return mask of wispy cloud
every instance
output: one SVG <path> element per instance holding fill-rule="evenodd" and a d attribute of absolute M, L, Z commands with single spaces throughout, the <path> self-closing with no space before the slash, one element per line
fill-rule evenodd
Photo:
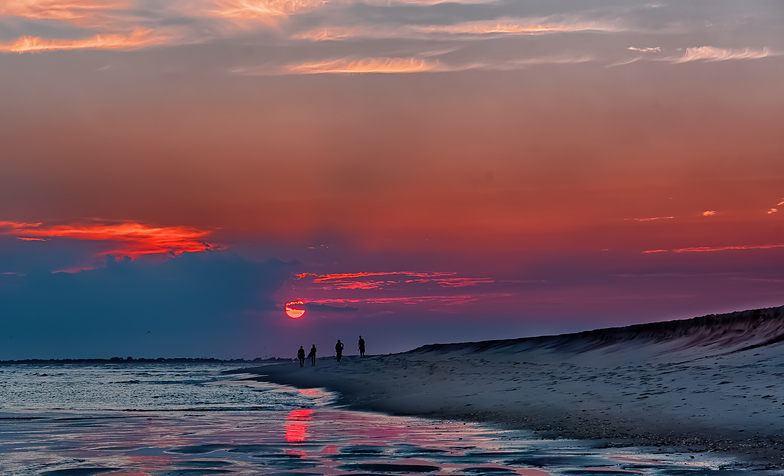
<path fill-rule="evenodd" d="M 779 211 L 777 207 L 784 205 L 784 200 L 778 202 L 775 207 L 771 207 L 767 212 L 768 215 L 773 214 L 778 212 Z"/>
<path fill-rule="evenodd" d="M 24 36 L 11 43 L 0 44 L 0 52 L 6 52 L 25 53 L 64 50 L 90 49 L 113 50 L 128 50 L 168 43 L 169 37 L 148 29 L 137 28 L 129 35 L 112 34 L 96 35 L 92 37 L 76 40 L 43 39 L 39 37 Z"/>
<path fill-rule="evenodd" d="M 397 58 L 366 58 L 362 59 L 344 58 L 321 61 L 289 64 L 280 66 L 271 64 L 249 67 L 236 67 L 229 70 L 230 73 L 241 75 L 283 75 L 306 74 L 389 74 L 393 73 L 454 72 L 470 70 L 484 70 L 509 71 L 523 69 L 530 66 L 549 64 L 574 64 L 592 61 L 593 57 L 588 55 L 574 56 L 560 56 L 527 58 L 496 61 L 479 61 L 468 63 L 451 64 L 425 59 L 430 56 L 437 56 L 444 52 L 438 52 L 433 54 L 423 53 L 419 57 Z"/>
<path fill-rule="evenodd" d="M 386 74 L 413 73 L 432 71 L 438 69 L 437 65 L 422 59 L 410 57 L 406 58 L 382 58 L 351 59 L 345 58 L 322 61 L 308 62 L 285 65 L 279 70 L 281 74 Z"/>
<path fill-rule="evenodd" d="M 274 20 L 287 17 L 294 14 L 304 13 L 325 4 L 327 0 L 218 0 L 213 8 L 207 10 L 208 15 L 234 19 L 253 20 L 259 20 L 263 21 Z"/>
<path fill-rule="evenodd" d="M 551 23 L 547 24 L 531 23 L 499 22 L 466 22 L 454 25 L 424 26 L 411 26 L 412 30 L 425 33 L 439 33 L 473 35 L 501 34 L 536 35 L 551 33 L 590 31 L 620 31 L 617 27 L 596 22 L 570 23 Z"/>
<path fill-rule="evenodd" d="M 414 295 L 391 297 L 372 297 L 360 299 L 337 299 L 315 300 L 309 301 L 315 303 L 333 305 L 363 304 L 378 305 L 398 304 L 411 305 L 432 304 L 434 303 L 448 305 L 463 305 L 479 301 L 486 301 L 496 299 L 512 297 L 515 294 L 507 293 L 480 293 L 478 294 L 440 295 L 441 294 L 427 295 Z"/>
<path fill-rule="evenodd" d="M 133 259 L 146 255 L 157 254 L 169 254 L 178 255 L 184 252 L 196 252 L 219 249 L 223 249 L 223 246 L 204 241 L 211 232 L 190 227 L 178 226 L 155 226 L 133 222 L 124 222 L 117 224 L 81 224 L 44 226 L 40 223 L 27 223 L 8 221 L 0 221 L 0 235 L 10 235 L 24 241 L 38 241 L 50 238 L 63 238 L 79 240 L 116 242 L 118 247 L 100 254 L 105 255 L 127 256 Z"/>
<path fill-rule="evenodd" d="M 707 216 L 712 216 L 716 215 L 716 211 L 712 210 L 707 210 L 703 212 L 702 211 L 702 216 L 709 217 Z"/>
<path fill-rule="evenodd" d="M 412 285 L 433 284 L 445 288 L 453 288 L 475 286 L 483 284 L 494 284 L 495 280 L 488 278 L 460 277 L 454 272 L 417 272 L 396 271 L 392 272 L 372 272 L 344 273 L 321 275 L 310 273 L 304 273 L 297 275 L 298 280 L 311 279 L 314 283 L 323 285 L 323 290 L 375 290 L 387 288 L 391 286 L 403 287 Z"/>
<path fill-rule="evenodd" d="M 685 53 L 681 57 L 670 59 L 674 63 L 682 63 L 701 60 L 710 61 L 718 61 L 748 59 L 757 59 L 775 55 L 767 48 L 757 50 L 749 48 L 737 49 L 724 49 L 707 46 L 701 47 L 693 47 L 687 48 Z"/>
<path fill-rule="evenodd" d="M 614 31 L 621 31 L 620 27 L 608 23 L 592 22 L 544 22 L 540 19 L 506 19 L 495 21 L 484 21 L 464 22 L 451 25 L 384 25 L 343 27 L 339 26 L 318 28 L 293 35 L 293 39 L 304 39 L 312 41 L 339 41 L 354 38 L 404 38 L 423 39 L 434 36 L 458 36 L 462 38 L 471 37 L 475 38 L 492 37 L 507 35 L 542 35 L 550 33 L 597 31 L 609 32 Z"/>
<path fill-rule="evenodd" d="M 642 222 L 654 221 L 659 220 L 668 220 L 676 218 L 673 216 L 659 216 L 661 217 L 657 217 L 635 218 L 628 218 L 624 220 L 626 220 Z"/>
<path fill-rule="evenodd" d="M 647 250 L 642 252 L 647 254 L 654 253 L 670 252 L 677 253 L 688 253 L 711 252 L 739 250 L 762 250 L 769 249 L 784 248 L 784 244 L 767 244 L 765 245 L 736 245 L 716 247 L 692 247 L 672 249 L 667 249 Z"/>
<path fill-rule="evenodd" d="M 49 19 L 64 20 L 77 24 L 81 24 L 106 11 L 132 8 L 133 4 L 130 0 L 4 0 L 0 6 L 0 17 L 18 16 L 34 19 Z"/>
<path fill-rule="evenodd" d="M 635 47 L 631 46 L 633 47 L 628 47 L 628 50 L 635 51 L 642 53 L 657 53 L 661 52 L 661 48 L 657 46 L 658 47 L 653 47 L 639 48 Z"/>

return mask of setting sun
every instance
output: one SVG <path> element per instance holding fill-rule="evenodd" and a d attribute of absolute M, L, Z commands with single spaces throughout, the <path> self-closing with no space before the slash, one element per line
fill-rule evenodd
<path fill-rule="evenodd" d="M 289 306 L 294 305 L 300 305 L 304 304 L 303 301 L 292 301 L 285 304 L 285 311 L 288 316 L 294 319 L 300 318 L 305 314 L 305 310 L 301 309 L 294 309 Z"/>

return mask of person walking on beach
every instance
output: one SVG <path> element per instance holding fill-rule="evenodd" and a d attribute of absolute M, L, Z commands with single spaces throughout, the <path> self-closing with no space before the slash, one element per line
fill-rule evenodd
<path fill-rule="evenodd" d="M 310 350 L 309 356 L 311 359 L 311 364 L 314 365 L 315 365 L 316 361 L 316 354 L 317 350 L 315 346 L 315 344 L 313 344 L 311 349 Z"/>
<path fill-rule="evenodd" d="M 305 366 L 304 365 L 305 357 L 305 352 L 303 346 L 300 346 L 299 351 L 298 349 L 297 356 L 301 367 Z"/>
<path fill-rule="evenodd" d="M 344 344 L 338 339 L 336 344 L 335 346 L 337 361 L 339 362 L 341 361 Z"/>
<path fill-rule="evenodd" d="M 365 341 L 362 337 L 361 334 L 359 337 L 358 346 L 360 353 L 360 357 L 365 357 Z"/>

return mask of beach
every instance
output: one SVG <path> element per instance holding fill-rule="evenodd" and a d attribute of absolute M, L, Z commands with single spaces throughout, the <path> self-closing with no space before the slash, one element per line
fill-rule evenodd
<path fill-rule="evenodd" d="M 751 468 L 725 455 L 685 453 L 663 453 L 651 448 L 599 446 L 588 440 L 540 437 L 536 432 L 452 419 L 422 418 L 353 410 L 334 405 L 335 392 L 297 388 L 255 380 L 230 363 L 127 362 L 94 363 L 52 362 L 0 364 L 0 474 L 4 476 L 199 476 L 207 475 L 346 476 L 425 474 L 432 476 L 596 476 L 603 475 L 678 476 L 685 474 L 734 474 Z M 759 476 L 773 476 L 781 473 L 753 468 Z"/>
<path fill-rule="evenodd" d="M 470 343 L 429 345 L 405 353 L 360 357 L 346 357 L 339 363 L 333 358 L 320 358 L 315 366 L 301 367 L 295 362 L 244 370 L 265 381 L 307 388 L 323 388 L 340 393 L 338 403 L 353 409 L 370 410 L 394 414 L 491 423 L 519 429 L 536 430 L 543 438 L 573 438 L 595 440 L 603 446 L 650 446 L 664 452 L 685 452 L 735 455 L 757 468 L 784 468 L 784 395 L 780 392 L 784 381 L 784 315 L 782 307 L 563 335 Z"/>

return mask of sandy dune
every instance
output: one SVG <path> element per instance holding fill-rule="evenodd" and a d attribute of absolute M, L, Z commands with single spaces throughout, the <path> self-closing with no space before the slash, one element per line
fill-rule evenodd
<path fill-rule="evenodd" d="M 428 345 L 405 353 L 364 358 L 349 357 L 338 363 L 332 358 L 320 358 L 316 366 L 301 368 L 295 362 L 252 369 L 263 380 L 303 387 L 322 387 L 340 392 L 342 403 L 357 408 L 399 414 L 484 421 L 541 431 L 543 435 L 598 439 L 609 445 L 655 445 L 665 450 L 716 451 L 734 453 L 774 467 L 784 467 L 784 312 L 783 307 L 563 335 L 472 343 Z"/>

